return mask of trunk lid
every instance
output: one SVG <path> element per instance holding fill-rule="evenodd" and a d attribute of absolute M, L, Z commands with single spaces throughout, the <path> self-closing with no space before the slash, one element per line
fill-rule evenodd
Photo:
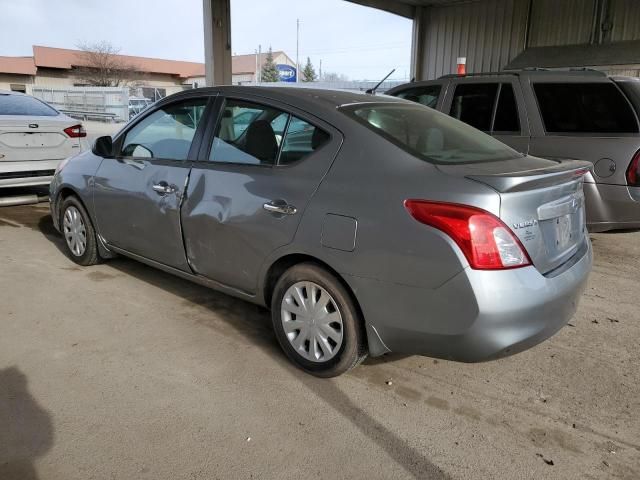
<path fill-rule="evenodd" d="M 43 160 L 55 160 L 67 158 L 77 152 L 80 145 L 79 139 L 68 137 L 64 132 L 64 128 L 81 123 L 63 115 L 55 116 L 44 116 L 0 115 L 0 162 Z"/>
<path fill-rule="evenodd" d="M 546 274 L 559 267 L 571 258 L 587 240 L 583 187 L 583 177 L 592 167 L 591 163 L 577 160 L 559 161 L 527 157 L 506 161 L 438 166 L 440 170 L 447 174 L 464 177 L 470 180 L 484 184 L 494 189 L 500 196 L 500 218 L 510 228 L 523 244 L 533 263 L 541 273 Z"/>

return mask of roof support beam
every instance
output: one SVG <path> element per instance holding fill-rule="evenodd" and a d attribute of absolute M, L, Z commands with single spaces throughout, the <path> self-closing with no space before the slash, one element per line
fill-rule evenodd
<path fill-rule="evenodd" d="M 402 1 L 394 0 L 346 0 L 350 2 L 382 10 L 408 18 L 414 18 L 415 14 L 415 7 Z"/>
<path fill-rule="evenodd" d="M 230 0 L 203 0 L 203 9 L 205 60 L 206 82 L 207 86 L 222 85 L 229 85 L 232 83 L 231 56 L 231 41 Z"/>

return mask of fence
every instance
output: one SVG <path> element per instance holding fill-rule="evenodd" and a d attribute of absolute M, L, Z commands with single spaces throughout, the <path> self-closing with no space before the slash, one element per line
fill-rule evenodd
<path fill-rule="evenodd" d="M 260 86 L 295 87 L 312 88 L 336 90 L 344 90 L 363 93 L 367 90 L 375 87 L 379 81 L 338 81 L 334 82 L 318 81 L 313 82 L 301 82 L 297 83 L 289 82 L 280 82 L 272 83 L 264 82 L 257 84 Z M 407 83 L 410 80 L 387 80 L 381 84 L 377 91 L 378 93 L 382 93 L 396 86 Z M 244 84 L 248 86 L 257 85 L 255 83 L 251 84 Z"/>
<path fill-rule="evenodd" d="M 55 108 L 72 116 L 87 118 L 100 118 L 118 121 L 129 121 L 129 97 L 128 88 L 110 87 L 53 87 L 33 86 L 31 95 L 46 102 Z"/>

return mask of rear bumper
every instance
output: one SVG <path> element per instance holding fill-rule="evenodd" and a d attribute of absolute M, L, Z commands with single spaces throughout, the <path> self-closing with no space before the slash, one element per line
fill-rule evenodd
<path fill-rule="evenodd" d="M 640 187 L 630 187 L 622 185 L 614 185 L 590 183 L 584 183 L 584 189 L 587 213 L 587 224 L 590 232 L 597 232 L 620 229 L 631 229 L 640 228 Z"/>
<path fill-rule="evenodd" d="M 19 187 L 44 186 L 49 185 L 53 178 L 54 173 L 58 166 L 62 161 L 62 159 L 46 160 L 17 162 L 0 162 L 0 188 Z"/>
<path fill-rule="evenodd" d="M 481 271 L 467 268 L 438 288 L 431 290 L 354 277 L 347 277 L 359 301 L 368 325 L 374 327 L 380 340 L 389 351 L 430 356 L 465 362 L 485 361 L 513 354 L 527 349 L 550 337 L 565 325 L 575 312 L 592 266 L 592 247 L 588 241 L 580 252 L 552 277 L 542 276 L 534 266 L 504 271 Z"/>

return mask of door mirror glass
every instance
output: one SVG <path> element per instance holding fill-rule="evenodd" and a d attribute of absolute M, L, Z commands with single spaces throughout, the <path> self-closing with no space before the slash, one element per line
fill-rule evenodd
<path fill-rule="evenodd" d="M 122 155 L 127 157 L 144 158 L 153 158 L 153 152 L 147 147 L 143 145 L 137 144 L 129 144 L 122 150 Z"/>
<path fill-rule="evenodd" d="M 113 157 L 113 147 L 112 138 L 109 136 L 103 136 L 96 139 L 92 150 L 95 155 L 105 158 Z"/>

